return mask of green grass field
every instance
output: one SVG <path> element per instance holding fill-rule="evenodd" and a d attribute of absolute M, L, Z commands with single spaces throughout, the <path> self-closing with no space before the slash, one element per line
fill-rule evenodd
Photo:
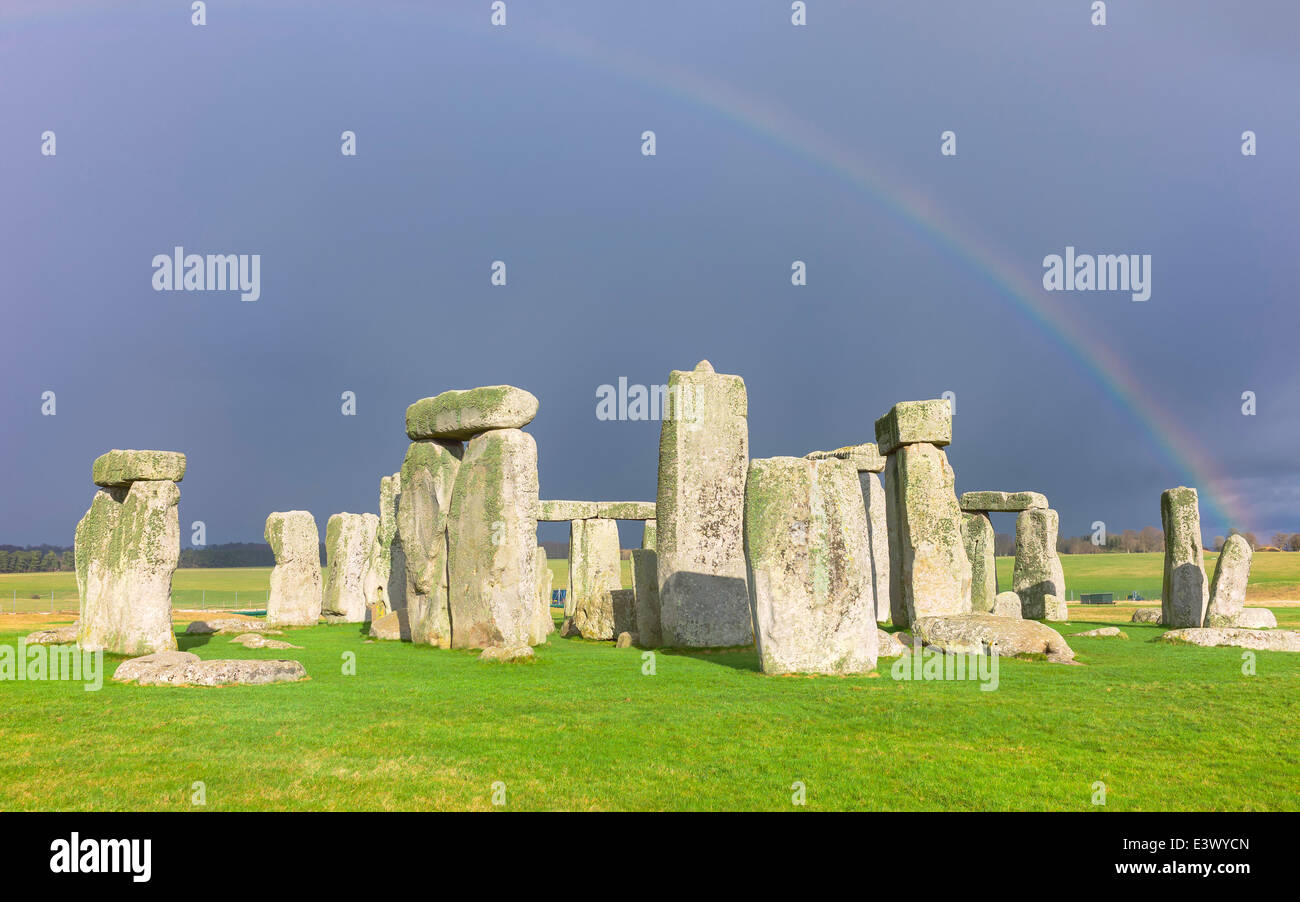
<path fill-rule="evenodd" d="M 1243 651 L 1155 644 L 1162 628 L 1127 624 L 1134 604 L 1102 608 L 1072 606 L 1070 624 L 1060 625 L 1083 667 L 1002 660 L 997 691 L 981 691 L 977 682 L 895 681 L 886 659 L 875 675 L 850 677 L 770 677 L 759 674 L 754 651 L 657 651 L 648 676 L 642 651 L 553 635 L 531 663 L 483 664 L 474 653 L 366 641 L 358 626 L 320 626 L 286 633 L 302 650 L 248 650 L 221 636 L 179 638 L 181 647 L 207 658 L 296 658 L 312 677 L 304 683 L 215 689 L 123 686 L 107 680 L 97 693 L 70 682 L 7 682 L 0 686 L 0 809 L 190 809 L 196 780 L 206 785 L 206 809 L 490 809 L 494 782 L 504 782 L 508 809 L 789 809 L 796 780 L 807 787 L 807 809 L 1089 810 L 1096 781 L 1106 784 L 1106 810 L 1299 810 L 1300 654 L 1258 653 L 1253 676 L 1243 673 Z M 1064 559 L 1076 591 L 1159 591 L 1159 556 L 1112 555 Z M 179 570 L 177 592 L 193 591 L 195 577 L 260 598 L 267 570 Z M 1069 638 L 1071 632 L 1122 621 L 1129 640 Z M 0 618 L 0 643 L 9 644 L 36 626 L 34 617 Z M 1267 591 L 1292 577 L 1269 562 L 1256 569 Z M 1300 607 L 1274 607 L 1282 627 L 1300 628 Z M 564 584 L 565 561 L 552 561 L 557 587 Z M 1300 559 L 1289 555 L 1257 555 L 1257 563 Z M 356 675 L 342 672 L 348 654 L 356 656 Z"/>

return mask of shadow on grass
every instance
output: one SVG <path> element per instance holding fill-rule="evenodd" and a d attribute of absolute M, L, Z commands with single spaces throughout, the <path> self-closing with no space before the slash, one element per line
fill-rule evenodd
<path fill-rule="evenodd" d="M 178 633 L 177 638 L 178 650 L 183 651 L 187 651 L 204 646 L 210 642 L 213 634 L 202 634 Z"/>
<path fill-rule="evenodd" d="M 740 646 L 738 647 L 692 648 L 679 647 L 655 649 L 656 653 L 670 656 L 690 658 L 739 670 L 760 673 L 759 661 L 756 648 L 752 646 Z"/>

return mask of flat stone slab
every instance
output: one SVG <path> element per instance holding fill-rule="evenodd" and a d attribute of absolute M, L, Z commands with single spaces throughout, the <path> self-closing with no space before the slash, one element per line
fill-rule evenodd
<path fill-rule="evenodd" d="M 141 685 L 201 686 L 262 685 L 271 683 L 299 681 L 307 678 L 307 673 L 300 662 L 287 660 L 203 660 L 193 653 L 176 651 L 165 651 L 128 660 L 118 666 L 113 678 L 117 682 L 134 682 Z"/>
<path fill-rule="evenodd" d="M 1159 625 L 1162 621 L 1162 612 L 1158 609 L 1145 608 L 1135 610 L 1131 618 L 1131 623 L 1154 624 Z"/>
<path fill-rule="evenodd" d="M 1235 614 L 1225 615 L 1212 612 L 1207 615 L 1205 626 L 1214 628 L 1273 629 L 1277 627 L 1277 621 L 1274 613 L 1270 610 L 1262 608 L 1244 608 Z"/>
<path fill-rule="evenodd" d="M 1128 639 L 1128 636 L 1119 627 L 1102 627 L 1086 631 L 1071 634 L 1072 637 L 1106 638 L 1108 637 L 1115 638 Z"/>
<path fill-rule="evenodd" d="M 563 522 L 584 519 L 603 519 L 648 521 L 656 519 L 656 504 L 652 502 L 604 502 L 557 500 L 542 500 L 540 504 L 538 520 L 545 522 Z"/>
<path fill-rule="evenodd" d="M 912 633 L 926 645 L 937 647 L 949 654 L 997 654 L 1004 657 L 1041 654 L 1053 663 L 1073 663 L 1074 653 L 1061 635 L 1054 629 L 1036 621 L 1001 617 L 992 614 L 973 613 L 944 616 L 922 617 L 912 624 Z"/>
<path fill-rule="evenodd" d="M 197 635 L 222 634 L 260 633 L 275 635 L 283 634 L 281 630 L 271 628 L 265 621 L 255 619 L 235 618 L 218 618 L 210 620 L 196 620 L 190 623 L 186 630 L 186 634 Z"/>
<path fill-rule="evenodd" d="M 880 452 L 876 443 L 863 443 L 826 451 L 814 451 L 805 455 L 805 459 L 817 460 L 834 458 L 848 460 L 854 465 L 859 472 L 882 473 L 885 468 L 885 457 Z"/>
<path fill-rule="evenodd" d="M 48 645 L 71 644 L 76 643 L 79 624 L 74 624 L 35 631 L 27 635 L 24 640 L 26 645 Z"/>
<path fill-rule="evenodd" d="M 370 638 L 374 639 L 398 641 L 411 641 L 411 636 L 408 615 L 406 610 L 397 610 L 389 613 L 382 617 L 371 622 L 369 632 Z"/>
<path fill-rule="evenodd" d="M 539 409 L 539 399 L 525 390 L 505 384 L 464 390 L 447 391 L 433 397 L 421 399 L 408 407 L 406 414 L 406 432 L 411 440 L 446 439 L 463 440 L 492 429 L 522 428 L 534 419 Z"/>
<path fill-rule="evenodd" d="M 108 487 L 126 486 L 133 482 L 146 480 L 180 482 L 186 471 L 186 457 L 184 453 L 152 450 L 122 450 L 114 449 L 98 457 L 92 465 L 92 480 L 97 486 Z"/>
<path fill-rule="evenodd" d="M 241 634 L 230 640 L 233 643 L 242 645 L 248 648 L 294 649 L 304 648 L 285 641 L 268 638 L 264 634 L 251 632 Z"/>
<path fill-rule="evenodd" d="M 875 421 L 875 435 L 879 453 L 883 455 L 891 454 L 903 445 L 925 443 L 941 447 L 951 444 L 952 432 L 951 404 L 945 399 L 899 402 L 884 416 Z"/>
<path fill-rule="evenodd" d="M 487 647 L 478 656 L 480 661 L 497 661 L 501 662 L 531 659 L 536 655 L 529 645 L 520 645 L 509 647 Z"/>
<path fill-rule="evenodd" d="M 1031 509 L 1044 509 L 1049 507 L 1048 501 L 1044 494 L 1033 492 L 976 491 L 963 493 L 959 498 L 961 510 L 968 512 L 1018 512 Z"/>
<path fill-rule="evenodd" d="M 1262 630 L 1238 628 L 1185 628 L 1168 631 L 1158 638 L 1162 642 L 1190 644 L 1205 647 L 1237 647 L 1256 650 L 1300 652 L 1300 632 L 1288 630 Z"/>

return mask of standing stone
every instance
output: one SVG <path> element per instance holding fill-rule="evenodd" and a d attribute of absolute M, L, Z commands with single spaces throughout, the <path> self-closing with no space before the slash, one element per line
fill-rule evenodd
<path fill-rule="evenodd" d="M 637 621 L 635 607 L 635 597 L 634 590 L 629 588 L 618 588 L 610 592 L 613 617 L 613 632 L 615 637 L 625 633 L 635 633 Z"/>
<path fill-rule="evenodd" d="M 598 640 L 613 640 L 617 634 L 614 626 L 618 618 L 616 611 L 615 593 L 621 592 L 617 581 L 607 572 L 597 574 L 582 597 L 576 602 L 570 622 L 583 638 Z"/>
<path fill-rule="evenodd" d="M 884 488 L 876 472 L 859 470 L 858 475 L 864 501 L 867 518 L 871 559 L 872 583 L 876 621 L 883 624 L 891 619 L 890 557 L 887 510 L 888 506 Z"/>
<path fill-rule="evenodd" d="M 550 607 L 552 587 L 552 574 L 549 567 L 546 552 L 543 547 L 537 546 L 535 554 L 536 608 L 533 624 L 533 631 L 530 638 L 530 645 L 543 644 L 549 634 L 555 630 L 555 626 Z"/>
<path fill-rule="evenodd" d="M 692 372 L 672 371 L 668 384 L 668 409 L 661 426 L 656 520 L 664 527 L 657 539 L 662 639 L 665 645 L 702 647 L 747 645 L 754 641 L 747 587 L 743 537 L 745 479 L 748 465 L 747 397 L 744 382 L 739 376 L 719 374 L 704 360 Z"/>
<path fill-rule="evenodd" d="M 995 598 L 994 606 L 991 612 L 994 616 L 1022 619 L 1021 603 L 1018 595 L 1012 591 L 1004 591 L 998 593 Z"/>
<path fill-rule="evenodd" d="M 325 543 L 327 559 L 323 596 L 322 613 L 329 619 L 344 622 L 364 622 L 369 619 L 368 604 L 375 600 L 372 591 L 376 583 L 374 571 L 379 518 L 374 514 L 337 513 L 330 517 L 327 526 Z"/>
<path fill-rule="evenodd" d="M 318 529 L 313 516 L 307 510 L 270 513 L 265 526 L 265 539 L 272 549 L 276 562 L 270 577 L 270 591 L 267 604 L 267 624 L 273 626 L 313 626 L 319 621 L 322 610 L 322 582 Z"/>
<path fill-rule="evenodd" d="M 588 598 L 621 587 L 620 544 L 616 521 L 594 517 L 593 519 L 571 521 L 569 564 L 569 579 L 566 597 L 566 615 L 572 616 Z M 595 638 L 584 632 L 586 638 Z"/>
<path fill-rule="evenodd" d="M 989 516 L 984 513 L 962 512 L 962 532 L 965 550 L 972 570 L 971 593 L 971 612 L 990 612 L 994 610 L 997 588 L 994 548 L 994 530 Z"/>
<path fill-rule="evenodd" d="M 641 548 L 648 550 L 656 550 L 657 532 L 657 519 L 651 519 L 644 522 L 643 536 Z"/>
<path fill-rule="evenodd" d="M 749 569 L 748 589 L 761 668 L 764 673 L 862 673 L 874 669 L 878 653 L 878 638 L 872 584 L 868 524 L 856 468 L 841 459 L 814 460 L 786 457 L 751 461 L 745 495 L 744 543 Z"/>
<path fill-rule="evenodd" d="M 1170 629 L 1201 627 L 1205 619 L 1209 600 L 1209 588 L 1204 569 L 1203 546 L 1199 517 L 1198 494 L 1195 488 L 1177 487 L 1163 492 L 1161 498 L 1161 514 L 1165 540 L 1165 551 L 1161 605 L 1163 626 Z"/>
<path fill-rule="evenodd" d="M 1228 536 L 1219 555 L 1210 589 L 1210 598 L 1205 627 L 1233 626 L 1243 611 L 1253 552 L 1248 541 L 1238 533 Z"/>
<path fill-rule="evenodd" d="M 905 444 L 888 455 L 885 476 L 889 543 L 891 619 L 895 627 L 907 626 L 919 617 L 966 613 L 970 610 L 971 565 L 966 557 L 961 531 L 961 518 L 954 487 L 954 475 L 944 452 L 932 443 Z M 877 435 L 882 432 L 877 421 Z"/>
<path fill-rule="evenodd" d="M 398 533 L 397 512 L 401 490 L 401 476 L 399 472 L 390 476 L 382 477 L 380 483 L 378 547 L 378 574 L 382 583 L 385 604 L 389 611 L 405 610 L 406 589 L 405 558 Z"/>
<path fill-rule="evenodd" d="M 631 551 L 631 564 L 636 620 L 636 631 L 641 647 L 654 648 L 662 645 L 657 555 L 653 549 L 642 548 Z"/>
<path fill-rule="evenodd" d="M 537 448 L 532 436 L 517 429 L 494 429 L 475 436 L 466 446 L 453 489 L 448 524 L 448 594 L 453 648 L 515 647 L 527 644 L 535 629 L 537 583 L 535 571 L 538 502 Z"/>
<path fill-rule="evenodd" d="M 419 440 L 409 446 L 400 475 L 402 488 L 397 505 L 398 539 L 404 555 L 406 575 L 406 603 L 412 643 L 449 648 L 451 644 L 451 625 L 448 601 L 448 515 L 454 485 L 463 453 L 463 447 L 459 441 Z"/>
<path fill-rule="evenodd" d="M 90 508 L 75 530 L 76 572 L 81 608 L 77 642 L 81 649 L 127 655 L 146 655 L 178 648 L 172 628 L 171 583 L 179 557 L 178 487 L 170 480 L 142 480 L 97 491 Z M 150 455 L 168 452 L 111 452 Z M 96 460 L 95 476 L 102 477 L 100 462 Z M 141 472 L 125 466 L 117 472 Z M 183 473 L 184 459 L 182 454 L 178 472 Z"/>
<path fill-rule="evenodd" d="M 1059 606 L 1049 612 L 1046 598 L 1049 594 L 1063 600 L 1066 596 L 1063 572 L 1056 548 L 1059 526 L 1059 516 L 1055 510 L 1048 508 L 1031 508 L 1018 513 L 1016 524 L 1016 551 L 1013 572 L 1013 589 L 1020 598 L 1023 618 L 1028 619 L 1061 619 Z"/>

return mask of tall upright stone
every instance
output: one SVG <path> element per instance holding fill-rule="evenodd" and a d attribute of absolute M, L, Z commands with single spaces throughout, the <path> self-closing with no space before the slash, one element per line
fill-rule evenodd
<path fill-rule="evenodd" d="M 478 433 L 467 443 L 453 487 L 448 524 L 448 592 L 452 648 L 513 647 L 530 643 L 536 618 L 536 542 L 539 501 L 536 445 L 532 436 L 512 427 Z"/>
<path fill-rule="evenodd" d="M 83 650 L 139 656 L 178 648 L 172 628 L 171 584 L 180 553 L 178 510 L 180 492 L 175 482 L 184 477 L 185 455 L 173 452 L 114 450 L 96 460 L 92 469 L 93 480 L 101 487 L 75 533 L 76 574 L 81 605 L 77 642 Z"/>
<path fill-rule="evenodd" d="M 452 494 L 464 449 L 460 441 L 427 439 L 413 441 L 408 448 L 400 475 L 402 488 L 397 505 L 398 538 L 404 555 L 406 576 L 406 603 L 412 643 L 444 647 L 451 647 L 451 624 L 448 600 L 448 518 Z"/>
<path fill-rule="evenodd" d="M 636 631 L 640 645 L 645 648 L 653 648 L 662 645 L 657 554 L 653 549 L 642 548 L 631 550 L 631 565 L 636 623 Z"/>
<path fill-rule="evenodd" d="M 359 514 L 343 512 L 332 515 L 328 521 L 325 540 L 327 560 L 323 593 L 322 613 L 326 618 L 342 622 L 366 622 L 370 615 L 368 605 L 376 601 L 375 590 L 377 583 L 375 568 L 379 517 L 370 513 Z"/>
<path fill-rule="evenodd" d="M 841 459 L 849 462 L 857 470 L 867 517 L 871 554 L 872 585 L 878 622 L 882 623 L 890 621 L 890 579 L 887 504 L 884 489 L 878 474 L 884 472 L 886 460 L 875 443 L 863 443 L 828 451 L 818 451 L 804 455 L 808 459 Z"/>
<path fill-rule="evenodd" d="M 657 519 L 649 519 L 644 522 L 642 543 L 640 548 L 650 550 L 656 550 L 657 546 Z"/>
<path fill-rule="evenodd" d="M 1059 529 L 1059 516 L 1055 510 L 1048 508 L 1031 508 L 1018 513 L 1016 524 L 1016 550 L 1013 571 L 1013 591 L 1020 597 L 1023 619 L 1041 619 L 1064 620 L 1060 605 L 1053 609 L 1049 604 L 1047 595 L 1063 601 L 1066 597 L 1063 571 L 1056 548 Z"/>
<path fill-rule="evenodd" d="M 574 618 L 574 623 L 585 638 L 598 639 L 614 639 L 613 591 L 621 588 L 621 561 L 619 536 L 616 521 L 600 517 L 572 521 L 570 534 L 569 581 L 566 597 L 566 613 Z"/>
<path fill-rule="evenodd" d="M 1163 492 L 1161 498 L 1161 516 L 1165 539 L 1165 550 L 1161 605 L 1163 626 L 1168 629 L 1201 627 L 1205 619 L 1209 601 L 1209 588 L 1205 572 L 1197 490 L 1189 487 L 1176 487 Z"/>
<path fill-rule="evenodd" d="M 965 550 L 971 566 L 971 612 L 993 612 L 995 605 L 995 599 L 998 593 L 994 549 L 994 530 L 988 514 L 980 512 L 962 512 L 962 532 Z"/>
<path fill-rule="evenodd" d="M 1210 599 L 1204 626 L 1211 627 L 1234 626 L 1243 611 L 1253 552 L 1249 543 L 1241 534 L 1233 534 L 1228 537 L 1219 555 L 1210 588 Z"/>
<path fill-rule="evenodd" d="M 378 544 L 377 559 L 377 577 L 382 586 L 385 605 L 389 611 L 405 610 L 406 589 L 405 558 L 398 533 L 397 511 L 401 490 L 401 477 L 399 472 L 381 478 L 380 483 Z"/>
<path fill-rule="evenodd" d="M 555 626 L 551 611 L 552 574 L 549 567 L 545 549 L 539 545 L 535 551 L 536 606 L 533 623 L 533 630 L 529 641 L 530 645 L 543 644 L 551 632 L 555 631 Z"/>
<path fill-rule="evenodd" d="M 747 645 L 753 641 L 743 542 L 744 494 L 748 457 L 747 396 L 743 378 L 715 373 L 708 361 L 703 361 L 692 371 L 672 371 L 668 384 L 668 409 L 661 426 L 656 517 L 661 626 L 664 645 L 701 647 Z"/>
<path fill-rule="evenodd" d="M 749 571 L 748 586 L 761 669 L 766 673 L 862 673 L 874 669 L 878 652 L 878 632 L 872 588 L 868 526 L 857 470 L 847 461 L 839 459 L 814 460 L 786 457 L 751 461 L 747 480 L 744 535 Z"/>
<path fill-rule="evenodd" d="M 270 626 L 313 626 L 319 621 L 322 612 L 323 594 L 318 529 L 312 513 L 305 511 L 271 512 L 266 522 L 265 539 L 273 551 L 276 562 L 271 574 L 266 619 Z"/>
<path fill-rule="evenodd" d="M 966 556 L 961 529 L 961 512 L 955 492 L 955 477 L 942 448 L 951 442 L 951 407 L 947 400 L 900 402 L 874 424 L 879 452 L 886 455 L 885 482 L 889 544 L 891 618 L 895 626 L 907 626 L 920 617 L 965 613 L 970 611 L 971 566 Z"/>

